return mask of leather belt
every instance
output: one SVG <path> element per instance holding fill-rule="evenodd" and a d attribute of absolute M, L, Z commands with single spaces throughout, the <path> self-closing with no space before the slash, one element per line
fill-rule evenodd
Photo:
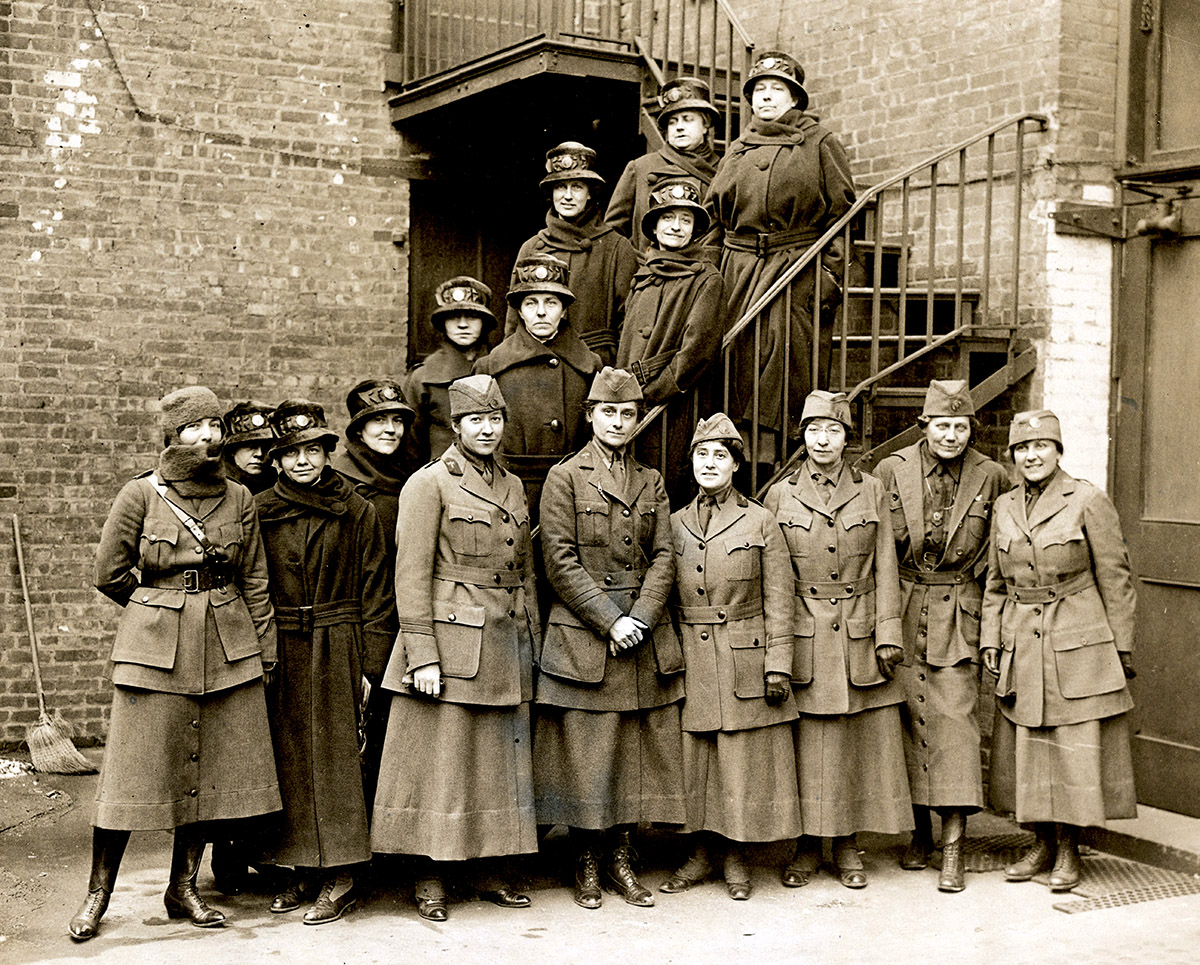
<path fill-rule="evenodd" d="M 671 350 L 642 360 L 634 360 L 630 365 L 630 370 L 643 388 L 653 381 L 660 373 L 666 369 L 677 354 L 677 350 Z"/>
<path fill-rule="evenodd" d="M 1057 583 L 1031 587 L 1019 587 L 1009 583 L 1005 584 L 1008 597 L 1016 602 L 1025 604 L 1046 603 L 1078 593 L 1096 584 L 1091 571 L 1085 571 Z"/>
<path fill-rule="evenodd" d="M 727 233 L 724 237 L 724 246 L 728 249 L 740 251 L 749 251 L 760 257 L 787 249 L 811 244 L 819 238 L 822 232 L 809 228 L 803 228 L 766 233 L 748 232 Z"/>
<path fill-rule="evenodd" d="M 755 617 L 763 614 L 762 601 L 760 599 L 719 606 L 700 606 L 678 607 L 677 612 L 681 623 L 690 624 L 718 624 Z"/>
<path fill-rule="evenodd" d="M 435 579 L 483 587 L 516 587 L 524 584 L 524 573 L 513 570 L 499 570 L 477 567 L 472 567 L 444 562 L 438 562 L 434 575 Z"/>
<path fill-rule="evenodd" d="M 874 576 L 868 576 L 854 581 L 804 581 L 796 580 L 794 584 L 796 594 L 801 597 L 832 598 L 851 598 L 862 595 L 873 590 L 875 586 Z"/>
<path fill-rule="evenodd" d="M 900 566 L 899 573 L 901 580 L 924 585 L 961 585 L 974 581 L 974 576 L 970 570 L 923 571 L 907 567 Z"/>
<path fill-rule="evenodd" d="M 278 629 L 290 631 L 310 632 L 315 628 L 332 626 L 347 623 L 361 622 L 362 618 L 359 603 L 352 601 L 332 601 L 312 606 L 290 607 L 275 607 L 275 618 Z"/>
<path fill-rule="evenodd" d="M 589 573 L 593 580 L 607 589 L 628 589 L 640 587 L 643 583 L 646 571 L 643 567 L 627 571 L 620 571 Z"/>
<path fill-rule="evenodd" d="M 148 587 L 181 589 L 190 594 L 224 587 L 234 582 L 232 568 L 227 565 L 211 565 L 205 567 L 188 569 L 142 581 L 141 585 Z"/>

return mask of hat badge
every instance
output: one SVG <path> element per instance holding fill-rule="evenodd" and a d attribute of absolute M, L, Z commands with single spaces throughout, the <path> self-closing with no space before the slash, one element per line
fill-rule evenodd
<path fill-rule="evenodd" d="M 576 161 L 573 155 L 566 154 L 568 155 L 563 155 L 558 158 L 558 168 L 565 170 L 575 167 Z"/>
<path fill-rule="evenodd" d="M 533 273 L 535 278 L 539 280 L 545 280 L 548 276 L 548 269 L 544 266 L 537 266 Z"/>
<path fill-rule="evenodd" d="M 760 62 L 760 66 L 764 69 L 773 69 L 776 65 L 776 60 L 772 57 L 767 57 Z"/>
<path fill-rule="evenodd" d="M 682 199 L 685 195 L 685 190 L 680 184 L 673 187 L 671 192 L 671 196 L 677 199 Z"/>
<path fill-rule="evenodd" d="M 381 395 L 386 399 L 391 400 L 396 398 L 396 391 L 390 386 L 385 386 L 382 390 Z"/>
<path fill-rule="evenodd" d="M 454 288 L 451 295 L 453 301 L 460 302 L 466 298 L 466 291 L 462 288 Z"/>
<path fill-rule="evenodd" d="M 303 428 L 309 424 L 310 419 L 306 414 L 300 413 L 295 418 L 295 422 L 298 427 Z"/>
<path fill-rule="evenodd" d="M 1029 419 L 1029 426 L 1035 429 L 1039 428 L 1041 424 L 1041 420 L 1037 417 L 1033 417 Z"/>
<path fill-rule="evenodd" d="M 257 427 L 263 426 L 265 422 L 264 416 L 260 413 L 256 413 L 251 416 L 250 422 L 252 426 Z"/>
<path fill-rule="evenodd" d="M 667 94 L 667 100 L 671 102 L 676 102 L 683 98 L 683 92 L 681 88 L 677 87 L 670 90 Z"/>
<path fill-rule="evenodd" d="M 957 412 L 962 408 L 963 404 L 961 400 L 956 399 L 952 401 L 950 406 L 952 411 Z"/>

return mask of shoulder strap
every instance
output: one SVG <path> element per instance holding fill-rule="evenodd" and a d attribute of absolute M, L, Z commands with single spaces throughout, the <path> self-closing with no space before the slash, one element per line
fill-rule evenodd
<path fill-rule="evenodd" d="M 204 551 L 205 556 L 210 557 L 214 555 L 216 551 L 215 547 L 208 539 L 200 521 L 170 500 L 167 495 L 167 487 L 159 479 L 155 471 L 149 475 L 149 481 L 154 489 L 189 532 L 197 541 Z"/>

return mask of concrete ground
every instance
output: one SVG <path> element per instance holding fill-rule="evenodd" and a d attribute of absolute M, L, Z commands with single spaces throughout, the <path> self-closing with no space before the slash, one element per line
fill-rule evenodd
<path fill-rule="evenodd" d="M 580 910 L 553 874 L 567 863 L 562 843 L 552 838 L 545 854 L 522 863 L 534 907 L 510 911 L 474 900 L 451 904 L 449 921 L 434 925 L 417 917 L 403 874 L 394 865 L 382 867 L 364 900 L 341 921 L 318 927 L 302 925 L 299 912 L 278 916 L 267 911 L 271 888 L 227 899 L 213 892 L 207 861 L 200 875 L 201 891 L 230 917 L 221 929 L 201 929 L 167 918 L 161 901 L 170 851 L 169 833 L 135 833 L 100 934 L 88 943 L 74 944 L 64 929 L 84 894 L 90 857 L 90 804 L 96 777 L 28 775 L 0 780 L 0 963 L 40 962 L 167 963 L 171 965 L 274 962 L 365 963 L 378 962 L 529 965 L 586 963 L 667 965 L 738 961 L 754 963 L 969 963 L 1078 965 L 1151 962 L 1169 965 L 1200 962 L 1200 893 L 1067 915 L 1051 906 L 1073 896 L 1053 895 L 1038 883 L 1007 884 L 999 872 L 968 874 L 966 891 L 953 896 L 936 891 L 937 871 L 903 872 L 896 863 L 906 838 L 862 835 L 870 887 L 848 891 L 825 872 L 802 890 L 785 890 L 776 878 L 783 848 L 759 848 L 752 900 L 733 903 L 718 881 L 677 896 L 657 895 L 657 907 L 638 910 L 609 895 L 598 912 Z M 645 847 L 643 879 L 655 888 L 678 857 L 676 843 L 667 836 L 653 836 Z M 996 816 L 977 816 L 970 825 L 971 836 L 1004 833 L 1015 829 Z"/>

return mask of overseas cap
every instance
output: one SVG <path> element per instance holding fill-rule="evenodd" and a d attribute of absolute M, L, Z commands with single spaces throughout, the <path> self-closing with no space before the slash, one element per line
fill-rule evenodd
<path fill-rule="evenodd" d="M 699 421 L 690 444 L 690 450 L 694 450 L 698 445 L 705 442 L 718 441 L 726 445 L 738 457 L 739 461 L 745 462 L 744 448 L 741 436 L 730 417 L 721 411 Z"/>
<path fill-rule="evenodd" d="M 797 97 L 797 108 L 803 110 L 807 108 L 809 101 L 808 93 L 803 86 L 805 75 L 803 68 L 795 58 L 785 52 L 777 51 L 766 51 L 758 55 L 748 74 L 743 86 L 743 94 L 749 101 L 755 83 L 759 80 L 768 77 L 773 77 L 785 82 Z"/>
<path fill-rule="evenodd" d="M 449 387 L 448 392 L 452 420 L 467 415 L 497 411 L 506 412 L 506 404 L 497 383 L 491 376 L 484 374 L 477 374 L 454 381 Z"/>
<path fill-rule="evenodd" d="M 967 416 L 975 416 L 975 408 L 966 380 L 932 380 L 929 386 L 922 413 L 922 418 Z"/>
<path fill-rule="evenodd" d="M 1043 409 L 1016 413 L 1010 426 L 1008 445 L 1010 450 L 1018 444 L 1038 439 L 1045 439 L 1056 441 L 1061 447 L 1063 443 L 1060 424 L 1058 418 L 1051 410 Z"/>
<path fill-rule="evenodd" d="M 607 402 L 611 403 L 642 402 L 644 397 L 640 386 L 633 374 L 623 369 L 616 369 L 610 366 L 604 366 L 594 379 L 587 397 L 587 402 Z"/>
<path fill-rule="evenodd" d="M 283 401 L 271 414 L 269 420 L 275 441 L 271 449 L 272 457 L 288 448 L 313 441 L 322 441 L 331 451 L 336 445 L 339 436 L 329 428 L 322 406 L 306 399 L 292 399 Z"/>
<path fill-rule="evenodd" d="M 545 169 L 547 173 L 540 183 L 542 187 L 566 180 L 594 181 L 602 185 L 606 183 L 601 175 L 593 169 L 596 157 L 595 151 L 579 142 L 569 141 L 558 144 L 546 154 Z"/>
<path fill-rule="evenodd" d="M 173 435 L 178 429 L 205 418 L 221 420 L 223 415 L 221 406 L 217 397 L 210 389 L 202 386 L 187 386 L 167 394 L 160 400 L 161 414 L 161 425 L 164 433 Z"/>
<path fill-rule="evenodd" d="M 253 400 L 237 402 L 232 409 L 225 414 L 224 421 L 227 427 L 226 449 L 249 444 L 253 444 L 271 440 L 273 436 L 267 419 L 273 408 L 265 403 Z"/>
<path fill-rule="evenodd" d="M 814 418 L 827 418 L 841 422 L 848 430 L 853 424 L 850 406 L 847 394 L 840 392 L 835 393 L 823 390 L 815 390 L 806 397 L 801 417 L 801 423 Z"/>

